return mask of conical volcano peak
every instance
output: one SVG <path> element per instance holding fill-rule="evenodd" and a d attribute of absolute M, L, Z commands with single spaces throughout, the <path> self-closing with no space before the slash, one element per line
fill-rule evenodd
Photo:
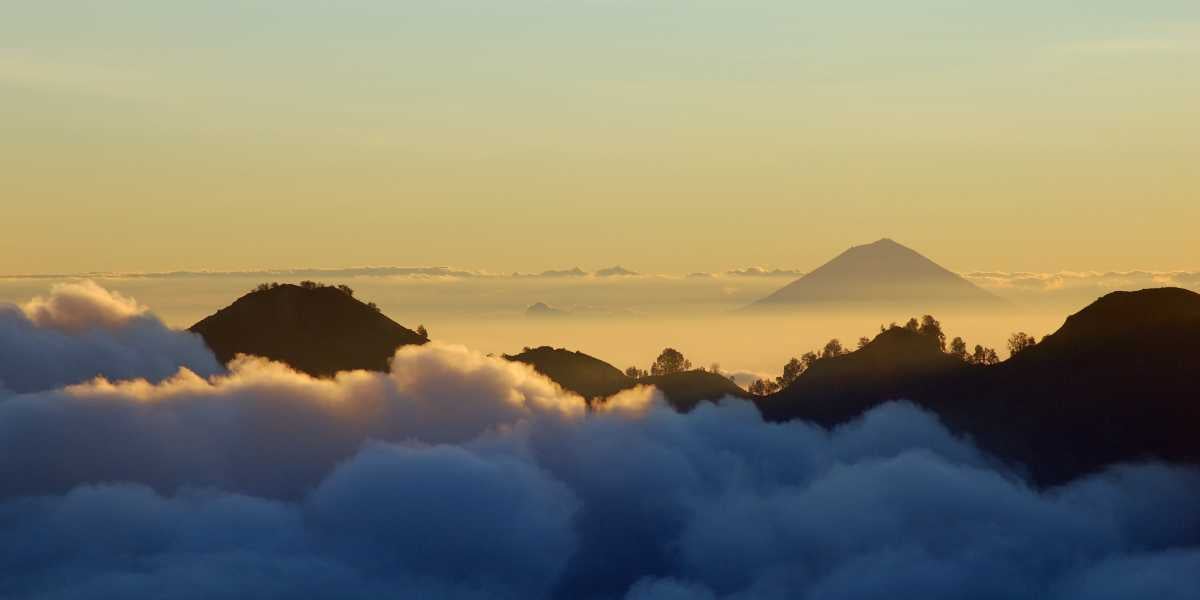
<path fill-rule="evenodd" d="M 860 246 L 858 247 L 865 247 L 886 248 L 888 247 L 901 248 L 906 250 L 910 250 L 905 246 L 888 237 L 884 237 L 874 242 Z"/>
<path fill-rule="evenodd" d="M 843 255 L 852 254 L 861 254 L 879 257 L 913 258 L 931 262 L 925 257 L 918 252 L 909 247 L 899 243 L 890 238 L 882 238 L 876 241 L 866 244 L 853 246 L 843 253 Z"/>
<path fill-rule="evenodd" d="M 916 251 L 889 238 L 883 238 L 871 243 L 851 247 L 820 267 L 758 302 L 757 305 L 821 304 L 906 304 L 922 310 L 946 304 L 998 304 L 998 299 Z"/>

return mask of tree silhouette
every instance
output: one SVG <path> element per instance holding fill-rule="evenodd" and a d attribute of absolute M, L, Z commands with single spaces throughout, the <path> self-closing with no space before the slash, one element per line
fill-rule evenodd
<path fill-rule="evenodd" d="M 761 379 L 757 379 L 749 385 L 747 391 L 756 396 L 765 396 L 774 393 L 780 389 L 779 384 L 774 381 Z"/>
<path fill-rule="evenodd" d="M 998 356 L 994 349 L 990 348 L 986 348 L 980 345 L 976 345 L 970 361 L 974 364 L 983 365 L 993 365 L 999 362 Z"/>
<path fill-rule="evenodd" d="M 950 348 L 950 354 L 964 361 L 968 359 L 967 346 L 965 341 L 960 337 L 956 337 L 951 341 Z"/>
<path fill-rule="evenodd" d="M 800 358 L 801 362 L 804 364 L 805 370 L 812 367 L 820 358 L 816 352 L 810 351 L 803 354 Z"/>
<path fill-rule="evenodd" d="M 632 379 L 638 379 L 646 376 L 646 372 L 642 370 L 635 366 L 629 366 L 624 372 L 626 376 Z"/>
<path fill-rule="evenodd" d="M 348 286 L 344 284 L 340 284 L 336 286 L 336 290 L 337 289 L 346 295 L 350 297 L 354 297 L 354 290 Z"/>
<path fill-rule="evenodd" d="M 924 315 L 921 320 L 918 330 L 920 334 L 936 338 L 938 342 L 940 350 L 945 352 L 946 348 L 946 338 L 939 321 L 931 315 Z"/>
<path fill-rule="evenodd" d="M 425 339 L 429 339 L 428 331 L 424 325 L 421 324 L 417 326 L 416 333 Z"/>
<path fill-rule="evenodd" d="M 780 389 L 788 387 L 802 375 L 807 369 L 807 365 L 799 359 L 795 358 L 791 358 L 789 362 L 783 367 L 782 375 L 776 380 Z"/>
<path fill-rule="evenodd" d="M 656 376 L 673 374 L 683 372 L 691 369 L 691 362 L 684 357 L 683 354 L 676 350 L 668 347 L 663 350 L 651 367 L 651 374 Z"/>
<path fill-rule="evenodd" d="M 834 338 L 827 342 L 821 352 L 820 358 L 830 358 L 840 356 L 847 353 L 838 339 Z"/>
<path fill-rule="evenodd" d="M 861 350 L 867 346 L 871 342 L 870 338 L 864 336 L 859 338 L 857 345 L 857 349 Z"/>
<path fill-rule="evenodd" d="M 1016 332 L 1010 336 L 1007 343 L 1009 348 L 1010 356 L 1014 356 L 1036 345 L 1036 337 L 1028 335 L 1024 332 Z"/>

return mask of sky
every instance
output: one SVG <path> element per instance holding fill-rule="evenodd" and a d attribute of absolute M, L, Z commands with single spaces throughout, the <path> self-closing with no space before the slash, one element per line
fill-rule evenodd
<path fill-rule="evenodd" d="M 201 2 L 46 0 L 8 6 L 0 23 L 0 198 L 0 274 L 371 265 L 448 265 L 500 272 L 623 264 L 642 271 L 682 273 L 761 265 L 809 270 L 848 246 L 887 236 L 911 245 L 954 270 L 1053 271 L 1200 268 L 1200 171 L 1200 4 L 1190 0 L 953 2 L 639 1 L 221 1 Z"/>

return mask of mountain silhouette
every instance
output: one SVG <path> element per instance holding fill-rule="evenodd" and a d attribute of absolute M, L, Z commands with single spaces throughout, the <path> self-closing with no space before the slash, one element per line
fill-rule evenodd
<path fill-rule="evenodd" d="M 678 373 L 639 378 L 635 382 L 640 385 L 653 385 L 662 392 L 670 405 L 677 410 L 683 412 L 690 411 L 702 402 L 715 402 L 726 397 L 749 398 L 750 394 L 729 379 L 719 374 L 700 370 L 692 370 Z"/>
<path fill-rule="evenodd" d="M 538 302 L 526 308 L 525 315 L 529 317 L 556 317 L 565 316 L 569 313 L 564 310 L 552 307 L 544 302 Z"/>
<path fill-rule="evenodd" d="M 617 265 L 612 267 L 600 269 L 593 274 L 598 277 L 630 276 L 635 276 L 639 273 L 625 268 L 619 265 Z"/>
<path fill-rule="evenodd" d="M 911 249 L 886 238 L 869 244 L 852 247 L 828 262 L 752 305 L 757 308 L 823 304 L 843 308 L 866 304 L 903 305 L 929 308 L 930 304 L 990 306 L 1003 305 L 1001 300 Z"/>
<path fill-rule="evenodd" d="M 189 330 L 200 335 L 221 362 L 226 363 L 238 354 L 256 355 L 285 363 L 298 370 L 314 376 L 330 376 L 339 371 L 360 369 L 386 371 L 396 348 L 405 345 L 426 343 L 426 338 L 398 324 L 373 307 L 358 300 L 342 289 L 326 286 L 286 284 L 258 289 L 243 296 L 227 307 L 193 325 Z"/>
<path fill-rule="evenodd" d="M 718 374 L 697 370 L 635 379 L 628 376 L 610 364 L 581 352 L 544 346 L 536 348 L 528 348 L 516 355 L 504 355 L 505 359 L 526 363 L 567 390 L 581 395 L 591 403 L 598 402 L 621 391 L 640 385 L 651 385 L 658 388 L 672 407 L 682 412 L 690 411 L 701 402 L 709 401 L 714 402 L 728 396 L 747 398 L 749 394 L 728 379 Z"/>
<path fill-rule="evenodd" d="M 891 400 L 921 397 L 922 387 L 968 369 L 971 365 L 942 351 L 937 339 L 905 328 L 894 327 L 879 334 L 867 346 L 849 354 L 818 360 L 787 388 L 775 394 L 755 400 L 766 419 L 778 421 L 798 418 L 829 426 L 837 425 L 854 419 L 873 407 Z"/>
<path fill-rule="evenodd" d="M 1110 293 L 1067 319 L 1061 328 L 1042 342 L 994 366 L 971 365 L 941 352 L 935 339 L 902 329 L 886 330 L 860 351 L 817 362 L 786 389 L 755 401 L 766 418 L 773 420 L 805 419 L 829 426 L 841 424 L 884 402 L 905 398 L 934 412 L 953 429 L 970 435 L 984 448 L 1005 459 L 1024 466 L 1038 483 L 1054 484 L 1093 472 L 1112 463 L 1153 458 L 1200 464 L 1200 359 L 1200 295 L 1177 287 Z"/>
<path fill-rule="evenodd" d="M 580 352 L 546 346 L 526 349 L 519 354 L 503 356 L 509 360 L 529 364 L 537 371 L 559 384 L 563 389 L 576 393 L 590 401 L 604 398 L 633 387 L 636 382 L 614 366 L 601 360 Z"/>

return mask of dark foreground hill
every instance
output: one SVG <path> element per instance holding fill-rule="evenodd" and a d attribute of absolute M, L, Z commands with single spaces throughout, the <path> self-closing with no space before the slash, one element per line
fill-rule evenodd
<path fill-rule="evenodd" d="M 893 399 L 907 399 L 937 413 L 950 427 L 972 436 L 983 447 L 1004 458 L 1027 467 L 1037 482 L 1047 484 L 1065 481 L 1115 462 L 1155 458 L 1200 464 L 1200 295 L 1175 287 L 1109 294 L 1066 320 L 1062 328 L 1035 346 L 996 366 L 973 366 L 941 352 L 935 341 L 911 331 L 891 329 L 857 352 L 817 362 L 788 388 L 756 401 L 769 420 L 807 419 L 829 426 L 847 421 L 874 406 Z"/>
<path fill-rule="evenodd" d="M 397 347 L 428 342 L 425 337 L 396 323 L 373 307 L 358 300 L 342 289 L 322 286 L 301 286 L 286 284 L 257 290 L 243 296 L 229 306 L 193 325 L 189 330 L 201 335 L 220 361 L 226 363 L 238 354 L 256 355 L 283 362 L 300 371 L 316 376 L 329 376 L 339 371 L 359 369 L 385 371 Z"/>
<path fill-rule="evenodd" d="M 651 385 L 657 387 L 675 409 L 687 412 L 703 401 L 715 401 L 728 396 L 745 398 L 749 396 L 745 391 L 728 379 L 718 374 L 697 370 L 635 379 L 628 376 L 610 364 L 580 352 L 544 346 L 527 349 L 517 355 L 505 355 L 506 359 L 526 363 L 564 388 L 582 396 L 590 402 L 597 401 L 638 385 Z"/>
<path fill-rule="evenodd" d="M 559 384 L 562 388 L 580 395 L 589 401 L 607 397 L 634 386 L 636 382 L 614 366 L 608 363 L 581 352 L 546 346 L 527 349 L 517 355 L 504 355 L 506 359 L 531 365 L 537 371 Z"/>
<path fill-rule="evenodd" d="M 750 396 L 746 391 L 727 378 L 719 374 L 700 370 L 692 370 L 685 372 L 639 378 L 636 383 L 640 385 L 652 385 L 661 390 L 672 407 L 683 412 L 690 411 L 699 404 L 706 401 L 713 402 L 725 397 L 749 398 Z"/>
<path fill-rule="evenodd" d="M 926 386 L 959 377 L 973 366 L 941 350 L 937 339 L 908 329 L 896 327 L 883 332 L 862 349 L 845 355 L 822 359 L 815 363 L 787 388 L 773 395 L 757 398 L 756 403 L 766 419 L 779 421 L 794 419 L 813 421 L 826 426 L 834 426 L 853 419 L 870 409 L 889 400 L 919 397 Z"/>
<path fill-rule="evenodd" d="M 887 238 L 869 244 L 852 247 L 818 268 L 753 304 L 754 308 L 786 307 L 800 305 L 826 305 L 841 308 L 865 305 L 880 305 L 929 309 L 934 306 L 979 307 L 994 307 L 1004 305 L 1001 300 L 915 251 Z"/>

